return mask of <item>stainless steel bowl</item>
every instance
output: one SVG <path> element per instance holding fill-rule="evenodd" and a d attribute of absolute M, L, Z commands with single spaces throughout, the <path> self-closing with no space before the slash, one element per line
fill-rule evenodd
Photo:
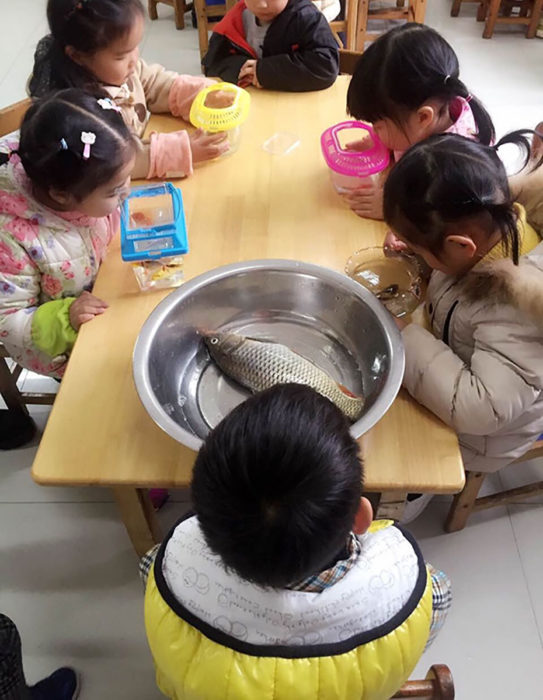
<path fill-rule="evenodd" d="M 351 391 L 365 397 L 364 414 L 352 425 L 351 432 L 357 438 L 369 430 L 387 411 L 400 388 L 404 367 L 404 353 L 400 334 L 391 316 L 371 293 L 344 275 L 323 267 L 289 260 L 259 260 L 225 266 L 200 275 L 173 292 L 160 303 L 145 322 L 135 346 L 133 362 L 135 383 L 140 399 L 153 420 L 172 437 L 189 448 L 197 450 L 208 432 L 235 406 L 249 396 L 247 391 L 223 375 L 210 358 L 202 340 L 201 331 L 227 329 L 253 336 L 282 342 L 312 361 Z"/>

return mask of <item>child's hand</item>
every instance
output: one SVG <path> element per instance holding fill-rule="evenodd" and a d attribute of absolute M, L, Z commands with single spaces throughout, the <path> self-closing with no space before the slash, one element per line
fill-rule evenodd
<path fill-rule="evenodd" d="M 386 235 L 384 241 L 383 246 L 384 248 L 394 252 L 404 252 L 408 253 L 412 252 L 408 245 L 399 239 L 393 232 L 389 230 Z"/>
<path fill-rule="evenodd" d="M 261 86 L 258 80 L 256 72 L 257 60 L 255 59 L 250 59 L 245 62 L 241 68 L 238 77 L 238 84 L 242 87 L 253 85 L 260 88 Z"/>
<path fill-rule="evenodd" d="M 230 106 L 233 104 L 235 97 L 234 93 L 226 90 L 216 90 L 210 92 L 207 96 L 204 103 L 206 107 L 213 108 L 225 108 Z"/>
<path fill-rule="evenodd" d="M 358 188 L 342 195 L 352 210 L 359 216 L 363 218 L 379 219 L 383 220 L 383 186 L 379 183 L 376 183 Z"/>
<path fill-rule="evenodd" d="M 70 305 L 69 315 L 70 323 L 74 330 L 79 331 L 82 324 L 92 320 L 95 316 L 100 315 L 108 308 L 108 304 L 89 292 L 85 291 Z"/>
<path fill-rule="evenodd" d="M 394 317 L 394 320 L 397 327 L 401 332 L 409 323 L 405 318 L 400 318 Z"/>
<path fill-rule="evenodd" d="M 222 132 L 211 134 L 206 132 L 201 129 L 195 131 L 190 133 L 189 136 L 193 163 L 197 163 L 216 158 L 229 150 L 229 145 L 226 133 Z"/>

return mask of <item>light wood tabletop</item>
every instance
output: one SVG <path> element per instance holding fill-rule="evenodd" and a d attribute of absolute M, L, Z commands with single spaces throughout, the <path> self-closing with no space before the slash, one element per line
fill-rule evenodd
<path fill-rule="evenodd" d="M 333 87 L 321 92 L 301 94 L 275 93 L 253 90 L 250 117 L 243 127 L 239 151 L 225 158 L 197 167 L 193 176 L 177 183 L 183 192 L 190 246 L 185 265 L 186 279 L 226 263 L 259 258 L 290 258 L 316 263 L 342 271 L 347 257 L 359 248 L 383 242 L 385 224 L 359 218 L 346 207 L 333 189 L 320 150 L 320 133 L 330 125 L 346 118 L 345 107 L 348 76 L 341 76 Z M 127 528 L 138 551 L 148 544 L 147 530 L 155 528 L 142 487 L 184 487 L 189 484 L 195 453 L 175 442 L 155 425 L 139 401 L 132 377 L 132 351 L 140 328 L 157 303 L 171 290 L 140 293 L 131 267 L 121 261 L 118 240 L 113 243 L 96 281 L 94 293 L 108 302 L 108 312 L 82 327 L 33 465 L 33 478 L 41 484 L 110 486 L 115 489 Z M 388 412 L 363 440 L 366 490 L 399 494 L 411 492 L 457 493 L 464 485 L 464 474 L 455 433 L 402 391 Z M 283 157 L 264 152 L 262 144 L 276 132 L 288 132 L 300 140 L 299 146 Z M 153 130 L 168 131 L 182 126 L 179 121 L 167 116 L 154 116 L 150 123 Z"/>

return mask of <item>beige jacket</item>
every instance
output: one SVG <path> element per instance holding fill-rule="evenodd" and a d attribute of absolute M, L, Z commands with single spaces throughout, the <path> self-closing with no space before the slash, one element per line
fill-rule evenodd
<path fill-rule="evenodd" d="M 122 86 L 103 86 L 117 106 L 121 108 L 124 120 L 131 130 L 138 138 L 138 150 L 135 170 L 132 174 L 133 178 L 173 176 L 184 176 L 192 173 L 192 161 L 187 131 L 174 132 L 173 141 L 163 144 L 152 136 L 148 139 L 142 139 L 151 113 L 170 113 L 188 122 L 191 105 L 198 92 L 216 81 L 200 76 L 180 75 L 157 64 L 149 65 L 140 59 L 134 72 Z M 175 152 L 177 162 L 174 168 L 163 172 L 155 172 L 157 160 L 163 161 L 168 153 Z M 154 153 L 166 149 L 167 153 Z"/>
<path fill-rule="evenodd" d="M 543 243 L 521 258 L 518 268 L 508 259 L 484 259 L 460 280 L 434 271 L 429 285 L 426 305 L 432 333 L 415 324 L 408 325 L 403 332 L 406 355 L 406 368 L 404 384 L 412 396 L 457 431 L 466 470 L 490 472 L 499 469 L 523 454 L 543 431 Z"/>

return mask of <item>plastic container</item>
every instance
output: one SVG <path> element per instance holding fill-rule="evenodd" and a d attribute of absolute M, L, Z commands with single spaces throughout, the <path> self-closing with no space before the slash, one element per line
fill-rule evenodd
<path fill-rule="evenodd" d="M 360 249 L 353 254 L 346 262 L 345 273 L 373 293 L 395 317 L 401 317 L 411 313 L 420 305 L 422 294 L 422 277 L 420 265 L 414 256 L 377 246 Z"/>
<path fill-rule="evenodd" d="M 332 181 L 338 193 L 344 193 L 370 183 L 376 180 L 380 172 L 388 167 L 390 160 L 390 152 L 380 141 L 371 126 L 357 121 L 345 121 L 331 127 L 324 131 L 321 137 L 321 146 L 324 158 L 329 168 Z M 347 144 L 361 142 L 356 150 L 347 148 Z"/>
<path fill-rule="evenodd" d="M 237 150 L 240 140 L 240 127 L 248 117 L 250 105 L 250 96 L 247 91 L 233 84 L 221 82 L 209 86 L 198 93 L 192 104 L 190 112 L 190 121 L 195 127 L 204 129 L 208 133 L 226 132 L 229 145 L 229 149 L 224 155 L 229 155 Z M 224 107 L 209 107 L 206 102 L 211 94 L 220 91 L 232 94 L 232 104 Z"/>
<path fill-rule="evenodd" d="M 169 182 L 156 185 L 148 185 L 133 188 L 130 194 L 123 203 L 121 214 L 121 251 L 122 259 L 131 263 L 140 287 L 144 291 L 155 288 L 178 287 L 183 281 L 183 257 L 188 251 L 187 232 L 181 191 Z"/>

